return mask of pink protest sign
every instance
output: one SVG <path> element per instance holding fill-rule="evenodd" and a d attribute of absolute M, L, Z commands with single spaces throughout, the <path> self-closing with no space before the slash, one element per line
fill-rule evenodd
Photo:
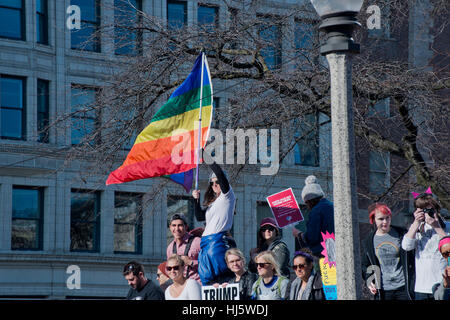
<path fill-rule="evenodd" d="M 267 197 L 267 201 L 271 209 L 273 215 L 278 225 L 278 226 L 282 228 L 291 224 L 299 222 L 304 220 L 304 219 L 297 202 L 293 192 L 291 188 L 287 189 Z"/>

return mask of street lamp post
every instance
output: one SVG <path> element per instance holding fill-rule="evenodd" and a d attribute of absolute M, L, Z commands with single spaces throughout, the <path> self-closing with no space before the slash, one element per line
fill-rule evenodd
<path fill-rule="evenodd" d="M 331 83 L 331 107 L 332 141 L 333 189 L 336 252 L 337 294 L 339 300 L 356 300 L 361 298 L 362 290 L 361 284 L 362 280 L 359 237 L 359 225 L 357 211 L 355 156 L 355 143 L 354 139 L 351 65 L 352 55 L 359 52 L 359 45 L 352 40 L 352 33 L 355 27 L 360 26 L 356 17 L 362 6 L 363 0 L 310 0 L 323 21 L 318 29 L 326 33 L 326 39 L 320 49 L 321 54 L 326 56 L 329 64 Z"/>

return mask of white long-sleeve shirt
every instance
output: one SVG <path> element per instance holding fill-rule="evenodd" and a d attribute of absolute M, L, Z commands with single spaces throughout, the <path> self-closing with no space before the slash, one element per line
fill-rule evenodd
<path fill-rule="evenodd" d="M 432 288 L 436 283 L 440 283 L 442 280 L 442 273 L 446 266 L 447 262 L 442 256 L 438 250 L 438 244 L 441 238 L 431 226 L 425 223 L 423 232 L 418 231 L 416 234 L 414 240 L 404 235 L 402 242 L 402 248 L 407 251 L 415 249 L 415 273 L 416 277 L 415 282 L 415 292 L 432 294 Z M 445 232 L 448 234 L 450 230 L 449 224 L 446 224 Z"/>

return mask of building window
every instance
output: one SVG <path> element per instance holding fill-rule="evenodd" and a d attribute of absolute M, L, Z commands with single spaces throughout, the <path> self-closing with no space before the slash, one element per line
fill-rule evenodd
<path fill-rule="evenodd" d="M 14 186 L 12 193 L 12 220 L 11 243 L 11 250 L 42 250 L 43 226 L 43 197 L 44 189 L 31 187 L 18 187 Z"/>
<path fill-rule="evenodd" d="M 100 52 L 100 38 L 98 32 L 100 25 L 100 0 L 71 0 L 71 5 L 76 5 L 80 7 L 81 17 L 81 27 L 79 30 L 75 29 L 71 30 L 71 48 L 81 50 L 97 52 Z"/>
<path fill-rule="evenodd" d="M 294 42 L 297 59 L 300 66 L 306 66 L 311 64 L 311 59 L 316 59 L 316 54 L 312 55 L 312 50 L 314 46 L 314 42 L 315 30 L 311 22 L 299 20 L 295 20 L 295 27 Z"/>
<path fill-rule="evenodd" d="M 98 114 L 95 103 L 96 101 L 97 90 L 93 88 L 89 88 L 77 86 L 73 86 L 71 92 L 71 110 L 72 114 L 71 139 L 72 146 L 83 143 L 95 144 L 96 140 L 92 135 L 97 128 Z"/>
<path fill-rule="evenodd" d="M 196 223 L 194 211 L 194 199 L 191 197 L 183 196 L 169 195 L 167 199 L 167 219 L 169 220 L 172 215 L 176 213 L 180 213 L 184 214 L 187 219 L 188 225 L 190 230 L 191 230 L 197 227 L 202 226 L 202 223 Z M 167 245 L 174 239 L 169 229 L 167 232 Z"/>
<path fill-rule="evenodd" d="M 261 17 L 262 22 L 259 26 L 259 35 L 261 43 L 262 43 L 261 54 L 265 60 L 267 67 L 272 70 L 277 69 L 281 67 L 282 47 L 281 43 L 282 39 L 281 26 L 274 23 L 273 18 Z"/>
<path fill-rule="evenodd" d="M 294 138 L 297 142 L 294 148 L 294 159 L 296 165 L 309 166 L 319 166 L 319 135 L 318 114 L 309 114 L 304 116 L 300 125 L 297 124 L 297 119 L 293 122 L 296 129 L 294 136 Z"/>
<path fill-rule="evenodd" d="M 213 44 L 208 41 L 208 35 L 214 33 L 218 28 L 218 7 L 211 6 L 199 4 L 197 12 L 197 21 L 200 33 L 200 37 L 199 40 L 200 44 L 204 47 L 206 53 L 214 54 L 213 48 Z"/>
<path fill-rule="evenodd" d="M 142 31 L 135 29 L 140 25 L 141 17 L 136 10 L 142 10 L 142 1 L 136 0 L 114 0 L 115 8 L 115 54 L 120 55 L 142 55 Z"/>
<path fill-rule="evenodd" d="M 141 254 L 142 252 L 142 195 L 138 194 L 124 193 L 116 192 L 115 195 L 114 224 L 114 253 L 130 253 Z"/>
<path fill-rule="evenodd" d="M 0 75 L 0 80 L 0 132 L 1 138 L 8 139 L 24 139 L 25 135 L 25 126 L 26 122 L 25 115 L 25 88 L 26 80 L 23 78 Z"/>
<path fill-rule="evenodd" d="M 49 131 L 48 127 L 49 123 L 49 82 L 45 80 L 38 79 L 37 82 L 37 122 L 38 138 L 38 142 L 42 142 L 47 143 L 49 142 Z"/>
<path fill-rule="evenodd" d="M 176 30 L 176 29 L 180 29 L 186 26 L 187 24 L 187 4 L 186 2 L 178 1 L 168 1 L 167 4 L 167 20 L 169 29 Z"/>
<path fill-rule="evenodd" d="M 48 0 L 36 0 L 36 30 L 37 42 L 43 44 L 47 45 L 48 43 Z"/>
<path fill-rule="evenodd" d="M 390 165 L 389 164 L 389 152 L 370 151 L 369 156 L 369 192 L 374 195 L 381 195 L 385 191 L 389 184 L 389 177 L 388 173 Z"/>
<path fill-rule="evenodd" d="M 207 32 L 214 32 L 218 27 L 218 7 L 199 4 L 198 9 L 198 19 L 197 17 L 198 22 L 198 26 L 203 30 Z"/>
<path fill-rule="evenodd" d="M 83 251 L 98 252 L 99 250 L 100 236 L 100 193 L 94 192 L 76 190 L 72 190 L 71 195 L 71 214 L 70 237 L 71 241 L 70 248 L 71 251 Z"/>
<path fill-rule="evenodd" d="M 230 8 L 228 9 L 229 23 L 229 30 L 235 33 L 239 33 L 240 32 L 239 25 L 240 27 L 239 14 L 239 10 L 235 8 Z M 239 46 L 239 40 L 241 39 L 232 39 L 230 42 L 230 48 L 234 50 L 238 48 Z"/>
<path fill-rule="evenodd" d="M 24 0 L 0 0 L 0 37 L 5 38 L 21 40 L 25 40 L 25 25 L 24 18 L 25 20 L 24 9 Z"/>

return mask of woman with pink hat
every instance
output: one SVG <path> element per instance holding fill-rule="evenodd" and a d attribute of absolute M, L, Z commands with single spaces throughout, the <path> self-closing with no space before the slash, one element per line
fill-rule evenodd
<path fill-rule="evenodd" d="M 450 236 L 444 236 L 440 241 L 438 245 L 438 249 L 441 254 L 443 258 L 447 260 L 447 265 L 442 274 L 442 282 L 433 286 L 432 290 L 435 300 L 450 300 Z"/>
<path fill-rule="evenodd" d="M 251 250 L 250 252 L 251 260 L 249 263 L 249 270 L 256 273 L 256 265 L 254 259 L 258 253 L 265 251 L 272 251 L 277 262 L 280 268 L 281 275 L 289 279 L 290 275 L 289 266 L 290 253 L 286 243 L 282 241 L 280 231 L 278 226 L 274 218 L 269 217 L 262 219 L 258 233 L 258 247 Z"/>

